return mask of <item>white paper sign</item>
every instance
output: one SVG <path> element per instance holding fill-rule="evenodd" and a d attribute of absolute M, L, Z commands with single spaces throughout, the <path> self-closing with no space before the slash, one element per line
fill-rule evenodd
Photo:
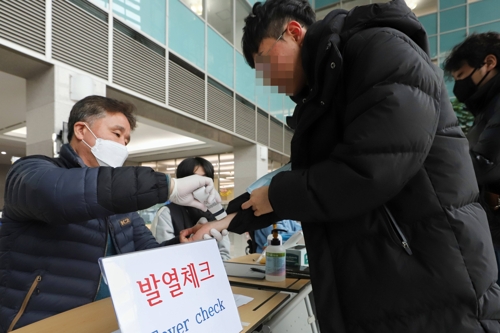
<path fill-rule="evenodd" d="M 107 280 L 121 333 L 202 333 L 211 332 L 234 333 L 240 332 L 242 328 L 235 302 L 215 239 L 185 244 L 181 244 L 127 254 L 101 258 L 100 264 Z"/>

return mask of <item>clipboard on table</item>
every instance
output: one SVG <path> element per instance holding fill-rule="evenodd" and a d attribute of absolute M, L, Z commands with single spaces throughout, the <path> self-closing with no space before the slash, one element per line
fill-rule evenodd
<path fill-rule="evenodd" d="M 227 276 L 247 278 L 258 279 L 265 279 L 265 266 L 258 264 L 250 264 L 230 262 L 224 262 L 224 267 L 226 271 Z"/>

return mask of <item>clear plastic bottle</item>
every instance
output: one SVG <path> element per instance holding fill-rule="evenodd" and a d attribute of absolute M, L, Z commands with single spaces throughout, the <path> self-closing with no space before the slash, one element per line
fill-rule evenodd
<path fill-rule="evenodd" d="M 284 281 L 286 277 L 286 251 L 281 242 L 277 237 L 277 231 L 275 232 L 273 229 L 273 235 L 276 235 L 271 241 L 271 243 L 266 249 L 266 264 L 265 268 L 266 273 L 265 277 L 267 281 L 277 282 Z"/>

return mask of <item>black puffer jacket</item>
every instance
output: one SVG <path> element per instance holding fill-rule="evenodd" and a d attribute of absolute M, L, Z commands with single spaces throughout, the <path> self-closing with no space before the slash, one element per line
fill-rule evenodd
<path fill-rule="evenodd" d="M 5 204 L 0 232 L 0 332 L 6 332 L 15 319 L 15 329 L 45 318 L 91 302 L 95 299 L 101 275 L 97 260 L 105 254 L 108 230 L 117 253 L 125 253 L 160 246 L 135 211 L 168 200 L 168 182 L 165 175 L 144 167 L 126 167 L 113 169 L 108 167 L 87 168 L 69 145 L 63 145 L 59 159 L 50 159 L 44 156 L 24 158 L 13 165 L 7 176 L 5 191 Z M 27 306 L 23 311 L 22 306 L 23 300 L 28 300 Z"/>
<path fill-rule="evenodd" d="M 479 185 L 483 207 L 487 213 L 494 244 L 500 247 L 500 211 L 493 211 L 487 203 L 487 197 L 489 192 L 500 194 L 500 75 L 497 74 L 474 94 L 466 103 L 467 107 L 473 114 L 475 118 L 474 123 L 467 136 L 469 140 L 470 152 Z"/>
<path fill-rule="evenodd" d="M 466 139 L 459 127 L 447 95 L 441 72 L 428 57 L 425 31 L 403 0 L 396 0 L 388 3 L 359 7 L 349 12 L 335 11 L 309 28 L 302 49 L 302 60 L 308 81 L 308 90 L 299 98 L 293 117 L 295 132 L 291 145 L 292 171 L 279 173 L 271 182 L 269 196 L 274 212 L 254 219 L 250 210 L 239 212 L 228 229 L 239 232 L 262 227 L 277 219 L 301 220 L 307 247 L 316 306 L 321 332 L 330 333 L 457 333 L 500 332 L 500 287 L 496 285 L 497 269 L 485 213 L 478 203 L 478 189 Z M 384 205 L 395 219 L 392 223 Z M 410 248 L 403 244 L 403 236 Z"/>

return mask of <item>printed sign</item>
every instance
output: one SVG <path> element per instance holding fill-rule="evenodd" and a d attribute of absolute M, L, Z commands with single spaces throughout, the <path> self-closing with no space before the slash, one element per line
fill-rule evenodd
<path fill-rule="evenodd" d="M 100 260 L 101 269 L 108 283 L 119 326 L 122 333 L 203 333 L 210 332 L 233 333 L 240 332 L 242 328 L 238 312 L 215 239 L 186 244 L 182 244 L 102 258 Z"/>

